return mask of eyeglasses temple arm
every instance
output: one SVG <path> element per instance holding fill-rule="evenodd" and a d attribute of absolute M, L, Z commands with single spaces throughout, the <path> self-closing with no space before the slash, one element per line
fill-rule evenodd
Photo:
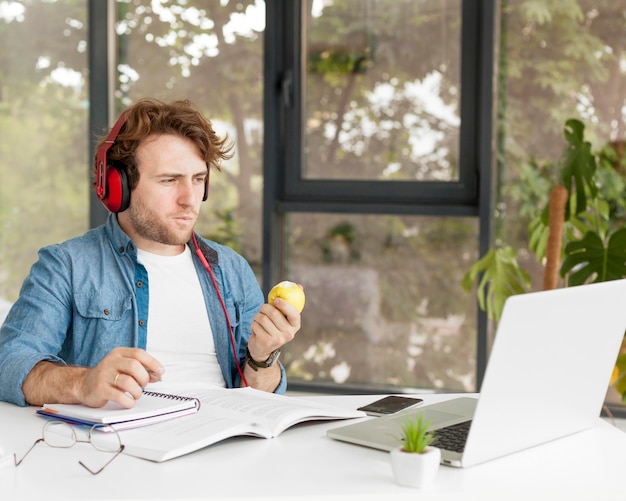
<path fill-rule="evenodd" d="M 81 461 L 78 463 L 93 475 L 96 475 L 102 472 L 116 457 L 122 453 L 124 449 L 124 445 L 121 445 L 119 449 L 112 458 L 108 461 L 99 469 L 94 471 Z"/>

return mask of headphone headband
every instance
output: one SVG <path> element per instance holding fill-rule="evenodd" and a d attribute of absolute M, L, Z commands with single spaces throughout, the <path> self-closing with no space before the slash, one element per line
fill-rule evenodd
<path fill-rule="evenodd" d="M 123 112 L 109 133 L 106 139 L 97 152 L 96 159 L 97 166 L 96 183 L 96 193 L 99 199 L 102 200 L 106 199 L 108 189 L 107 184 L 107 162 L 106 155 L 109 148 L 114 144 L 117 137 L 126 120 L 126 114 Z"/>

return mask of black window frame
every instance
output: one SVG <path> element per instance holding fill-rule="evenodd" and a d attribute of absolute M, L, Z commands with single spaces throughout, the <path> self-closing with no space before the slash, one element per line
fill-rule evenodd
<path fill-rule="evenodd" d="M 281 202 L 293 204 L 351 206 L 362 204 L 366 207 L 379 206 L 380 211 L 388 211 L 395 207 L 405 207 L 413 213 L 417 210 L 421 213 L 472 216 L 478 215 L 479 195 L 478 191 L 480 171 L 478 155 L 480 129 L 464 125 L 476 123 L 479 115 L 480 57 L 481 8 L 475 0 L 462 2 L 461 79 L 461 124 L 459 147 L 459 181 L 421 181 L 319 180 L 305 179 L 303 172 L 305 161 L 303 155 L 303 119 L 302 114 L 304 86 L 304 68 L 302 40 L 305 1 L 292 1 L 282 2 L 269 0 L 267 4 L 267 21 L 282 19 L 278 25 L 280 32 L 266 38 L 265 51 L 275 53 L 275 61 L 280 63 L 280 67 L 268 68 L 273 74 L 266 74 L 266 83 L 279 94 L 274 106 L 280 117 L 282 135 L 280 142 L 282 177 L 277 194 Z M 268 141 L 267 146 L 276 147 L 275 143 Z M 266 134 L 271 133 L 266 126 Z"/>
<path fill-rule="evenodd" d="M 488 250 L 493 240 L 492 216 L 494 208 L 496 179 L 495 162 L 496 55 L 499 44 L 499 0 L 464 0 L 462 4 L 461 96 L 460 167 L 460 180 L 449 182 L 413 181 L 310 180 L 302 176 L 304 165 L 302 153 L 302 104 L 303 68 L 302 53 L 303 9 L 307 0 L 266 0 L 264 119 L 263 286 L 265 290 L 282 277 L 285 255 L 283 246 L 285 217 L 291 212 L 314 212 L 366 214 L 406 214 L 428 216 L 457 216 L 478 217 L 480 230 L 478 245 L 480 256 Z M 488 356 L 488 321 L 485 313 L 479 310 L 477 320 L 477 352 L 476 373 L 477 391 L 481 386 Z"/>

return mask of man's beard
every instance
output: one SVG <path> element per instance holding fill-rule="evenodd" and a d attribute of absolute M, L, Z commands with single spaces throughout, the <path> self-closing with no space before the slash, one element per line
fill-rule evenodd
<path fill-rule="evenodd" d="M 127 209 L 129 220 L 135 230 L 142 238 L 167 245 L 185 245 L 191 237 L 192 229 L 183 233 L 173 231 L 167 227 L 159 218 L 159 214 L 140 202 L 138 206 L 133 204 Z"/>

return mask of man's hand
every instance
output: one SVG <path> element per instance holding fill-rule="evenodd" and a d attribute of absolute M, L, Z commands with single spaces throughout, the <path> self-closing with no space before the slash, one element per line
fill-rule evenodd
<path fill-rule="evenodd" d="M 281 347 L 293 339 L 301 326 L 301 317 L 297 309 L 284 299 L 276 298 L 273 305 L 267 304 L 262 305 L 260 310 L 254 317 L 251 327 L 252 334 L 248 343 L 248 347 L 251 355 L 254 360 L 261 361 L 267 359 L 271 352 Z"/>
<path fill-rule="evenodd" d="M 301 317 L 296 308 L 283 299 L 275 298 L 273 305 L 263 304 L 258 312 L 254 317 L 251 327 L 251 336 L 248 343 L 249 355 L 258 362 L 266 360 L 272 352 L 292 340 L 301 327 Z M 244 375 L 250 386 L 267 391 L 274 391 L 280 382 L 280 368 L 277 364 L 269 368 L 255 371 L 247 365 L 244 369 Z"/>
<path fill-rule="evenodd" d="M 61 365 L 46 361 L 39 362 L 26 377 L 22 388 L 27 402 L 32 405 L 42 405 L 46 403 L 79 403 L 93 407 L 101 407 L 110 400 L 128 408 L 133 407 L 136 399 L 140 398 L 143 388 L 150 382 L 158 381 L 163 373 L 163 369 L 159 362 L 143 350 L 137 348 L 119 347 L 114 349 L 93 368 L 75 367 Z"/>

